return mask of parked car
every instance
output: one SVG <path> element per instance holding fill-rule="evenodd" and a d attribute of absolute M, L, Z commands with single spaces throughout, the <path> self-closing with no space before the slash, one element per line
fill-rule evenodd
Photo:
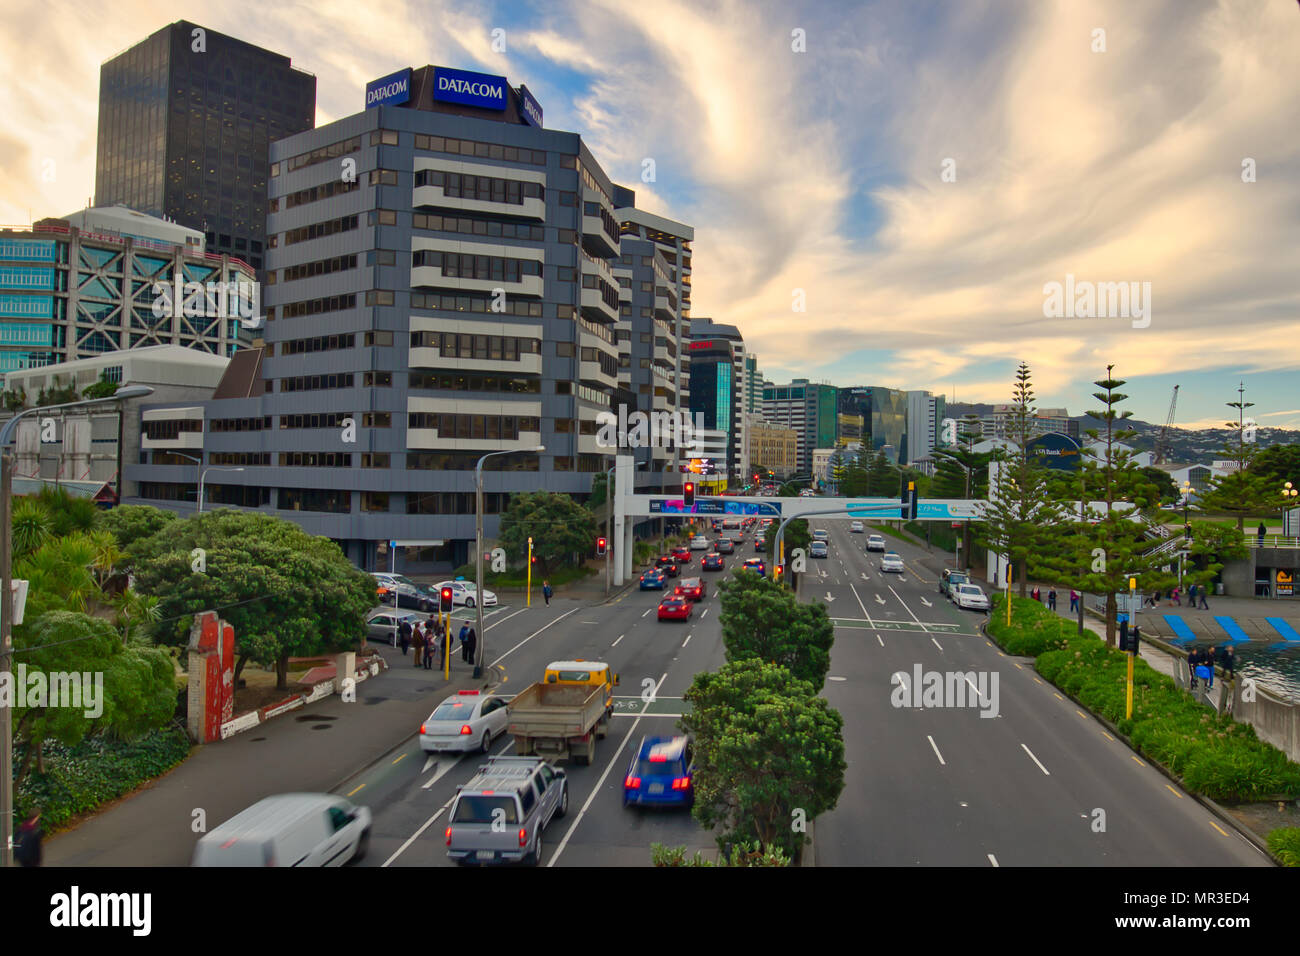
<path fill-rule="evenodd" d="M 419 727 L 419 740 L 421 749 L 426 752 L 449 751 L 466 752 L 478 750 L 486 755 L 492 741 L 507 730 L 508 714 L 505 700 L 491 693 L 484 693 L 479 690 L 461 690 L 457 694 L 445 699 Z"/>
<path fill-rule="evenodd" d="M 656 560 L 656 567 L 664 572 L 667 577 L 678 577 L 680 570 L 676 558 L 671 555 L 663 555 Z"/>
<path fill-rule="evenodd" d="M 864 526 L 862 521 L 852 521 L 849 529 L 851 533 L 864 533 Z"/>
<path fill-rule="evenodd" d="M 443 587 L 451 587 L 453 591 L 453 606 L 475 607 L 478 599 L 478 591 L 475 582 L 457 579 L 453 581 L 444 581 L 435 586 L 435 595 L 440 594 Z M 483 607 L 495 606 L 498 602 L 497 596 L 492 591 L 484 589 L 482 593 Z"/>
<path fill-rule="evenodd" d="M 372 572 L 378 588 L 387 589 L 388 593 L 396 596 L 396 607 L 407 608 L 428 612 L 436 608 L 438 604 L 438 596 L 425 585 L 418 584 L 403 575 L 386 572 Z M 390 599 L 387 603 L 393 603 Z"/>
<path fill-rule="evenodd" d="M 645 736 L 634 753 L 625 776 L 623 806 L 673 806 L 689 808 L 693 803 L 693 750 L 686 736 L 663 737 Z"/>
<path fill-rule="evenodd" d="M 722 556 L 716 552 L 711 552 L 702 558 L 702 571 L 720 571 L 725 569 L 725 562 Z"/>
<path fill-rule="evenodd" d="M 565 817 L 568 809 L 568 790 L 565 771 L 538 757 L 497 757 L 489 759 L 469 782 L 458 789 L 449 814 L 445 835 L 449 858 L 459 863 L 489 863 L 520 862 L 539 864 L 543 857 L 543 833 L 553 819 Z"/>
<path fill-rule="evenodd" d="M 663 570 L 656 568 L 646 570 L 641 574 L 639 585 L 640 590 L 653 590 L 651 589 L 664 590 L 666 587 L 666 575 Z"/>
<path fill-rule="evenodd" d="M 717 553 L 726 555 L 733 554 L 735 550 L 735 545 L 730 537 L 722 537 L 716 542 L 715 547 Z"/>
<path fill-rule="evenodd" d="M 331 794 L 291 793 L 267 797 L 206 833 L 196 844 L 192 861 L 194 867 L 312 867 L 341 866 L 350 861 L 363 858 L 367 850 L 372 819 L 369 809 Z"/>
<path fill-rule="evenodd" d="M 825 541 L 815 540 L 810 543 L 809 550 L 809 557 L 814 558 L 828 558 L 828 546 Z"/>
<path fill-rule="evenodd" d="M 707 538 L 702 534 L 697 534 L 692 537 L 689 546 L 690 550 L 708 550 L 708 545 Z"/>
<path fill-rule="evenodd" d="M 670 620 L 690 620 L 692 604 L 685 597 L 674 594 L 665 597 L 659 605 L 657 617 L 659 621 Z"/>
<path fill-rule="evenodd" d="M 978 585 L 968 584 L 959 584 L 954 587 L 954 602 L 962 609 L 990 610 L 990 605 L 989 599 Z"/>
<path fill-rule="evenodd" d="M 673 592 L 675 596 L 683 597 L 691 601 L 699 601 L 704 599 L 706 591 L 706 584 L 701 578 L 683 578 L 676 586 Z"/>
<path fill-rule="evenodd" d="M 867 537 L 866 552 L 882 552 L 886 551 L 886 545 L 884 537 L 879 534 L 872 534 Z"/>
<path fill-rule="evenodd" d="M 367 618 L 367 641 L 373 643 L 382 643 L 397 646 L 400 638 L 398 633 L 402 620 L 409 621 L 413 626 L 415 622 L 426 619 L 426 615 L 420 612 L 396 610 L 391 608 L 380 608 L 371 612 Z"/>
<path fill-rule="evenodd" d="M 951 599 L 955 598 L 953 592 L 957 586 L 970 583 L 970 578 L 965 572 L 951 569 L 944 569 L 940 575 L 938 591 Z"/>
<path fill-rule="evenodd" d="M 904 570 L 904 563 L 900 555 L 894 552 L 886 552 L 880 560 L 880 570 L 883 572 L 891 572 L 902 573 Z"/>

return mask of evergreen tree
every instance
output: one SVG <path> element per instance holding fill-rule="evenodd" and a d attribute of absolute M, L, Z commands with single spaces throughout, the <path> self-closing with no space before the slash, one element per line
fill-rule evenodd
<path fill-rule="evenodd" d="M 1237 530 L 1243 530 L 1246 516 L 1270 513 L 1279 508 L 1281 485 L 1270 482 L 1266 476 L 1253 466 L 1258 450 L 1254 440 L 1254 422 L 1244 417 L 1245 410 L 1255 403 L 1244 402 L 1244 387 L 1240 387 L 1239 401 L 1226 403 L 1228 407 L 1237 409 L 1239 421 L 1225 423 L 1225 427 L 1236 431 L 1236 439 L 1229 438 L 1224 447 L 1224 454 L 1235 462 L 1236 470 L 1225 476 L 1210 478 L 1208 491 L 1201 496 L 1199 504 L 1203 511 L 1224 513 L 1237 518 Z"/>

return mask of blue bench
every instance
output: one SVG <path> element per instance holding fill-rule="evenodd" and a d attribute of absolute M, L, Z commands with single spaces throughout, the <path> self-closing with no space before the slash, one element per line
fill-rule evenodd
<path fill-rule="evenodd" d="M 1232 642 L 1248 642 L 1250 639 L 1231 617 L 1223 616 L 1215 616 L 1214 619 L 1224 631 Z"/>
<path fill-rule="evenodd" d="M 1282 618 L 1278 617 L 1267 617 L 1265 620 L 1281 635 L 1284 641 L 1289 642 L 1300 642 L 1300 634 L 1292 625 Z"/>
<path fill-rule="evenodd" d="M 1166 614 L 1162 616 L 1175 635 L 1175 640 L 1180 642 L 1196 640 L 1196 636 L 1180 615 Z"/>

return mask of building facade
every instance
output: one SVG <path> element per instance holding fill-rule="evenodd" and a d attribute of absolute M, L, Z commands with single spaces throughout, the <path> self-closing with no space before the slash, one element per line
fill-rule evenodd
<path fill-rule="evenodd" d="M 807 379 L 796 379 L 786 385 L 764 385 L 764 417 L 767 421 L 788 426 L 797 432 L 799 443 L 797 466 L 800 475 L 810 475 L 813 449 L 835 446 L 837 438 L 838 411 L 837 404 L 837 390 L 834 386 L 810 383 Z"/>
<path fill-rule="evenodd" d="M 691 372 L 690 383 L 690 409 L 705 428 L 717 430 L 725 439 L 718 464 L 729 478 L 742 478 L 748 467 L 742 468 L 741 449 L 743 438 L 742 383 L 737 380 L 738 368 L 743 374 L 743 365 L 737 362 L 731 341 L 724 339 L 693 339 L 688 345 Z"/>
<path fill-rule="evenodd" d="M 795 477 L 798 473 L 799 436 L 797 430 L 787 426 L 771 423 L 753 416 L 748 423 L 747 434 L 749 438 L 751 459 L 750 467 L 766 468 L 779 478 L 786 479 Z"/>
<path fill-rule="evenodd" d="M 122 205 L 155 216 L 168 218 L 204 233 L 209 251 L 236 256 L 260 271 L 264 265 L 270 143 L 312 128 L 315 119 L 316 77 L 292 66 L 289 58 L 183 20 L 160 30 L 101 65 L 95 196 L 96 206 Z"/>

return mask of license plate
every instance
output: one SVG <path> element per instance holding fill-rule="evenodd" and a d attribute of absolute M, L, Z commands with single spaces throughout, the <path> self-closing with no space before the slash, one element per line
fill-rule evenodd
<path fill-rule="evenodd" d="M 653 783 L 648 788 L 650 793 L 655 794 L 659 794 L 664 792 L 664 785 L 661 783 Z"/>
<path fill-rule="evenodd" d="M 476 859 L 480 861 L 489 861 L 494 859 L 495 855 L 495 851 L 487 851 L 481 850 L 476 852 Z"/>

